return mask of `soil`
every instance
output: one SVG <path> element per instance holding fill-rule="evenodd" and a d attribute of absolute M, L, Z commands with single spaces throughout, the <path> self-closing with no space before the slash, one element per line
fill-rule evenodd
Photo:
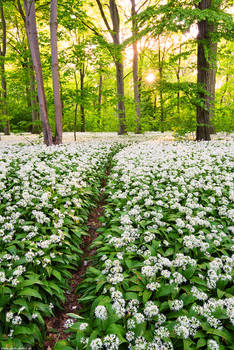
<path fill-rule="evenodd" d="M 90 249 L 91 243 L 96 239 L 98 235 L 97 230 L 101 225 L 99 218 L 103 216 L 105 201 L 104 195 L 104 191 L 106 180 L 104 179 L 101 186 L 100 193 L 100 197 L 96 207 L 92 209 L 89 215 L 87 226 L 89 235 L 83 237 L 81 248 L 83 252 L 81 263 L 76 272 L 72 272 L 72 277 L 69 282 L 70 290 L 65 294 L 66 300 L 63 306 L 63 310 L 59 310 L 56 312 L 54 317 L 46 318 L 45 321 L 47 332 L 46 336 L 46 340 L 44 343 L 44 350 L 52 350 L 58 341 L 67 339 L 70 335 L 70 333 L 63 333 L 66 329 L 64 326 L 66 320 L 70 318 L 67 314 L 70 313 L 78 313 L 77 311 L 81 310 L 82 306 L 79 304 L 78 299 L 80 296 L 75 293 L 76 289 L 83 280 L 85 276 L 85 273 L 88 267 L 91 263 L 90 258 L 91 257 L 96 254 L 96 249 Z M 109 169 L 108 167 L 106 174 L 108 177 L 109 173 Z"/>

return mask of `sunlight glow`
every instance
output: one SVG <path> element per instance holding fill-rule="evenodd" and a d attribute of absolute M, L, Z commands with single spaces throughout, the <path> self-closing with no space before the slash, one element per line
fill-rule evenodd
<path fill-rule="evenodd" d="M 154 82 L 156 78 L 154 73 L 149 73 L 146 77 L 146 81 L 149 83 L 153 83 Z"/>

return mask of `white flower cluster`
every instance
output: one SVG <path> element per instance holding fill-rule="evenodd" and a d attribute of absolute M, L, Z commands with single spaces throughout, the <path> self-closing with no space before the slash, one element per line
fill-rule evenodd
<path fill-rule="evenodd" d="M 64 327 L 67 329 L 73 326 L 74 322 L 74 320 L 72 319 L 67 319 L 64 324 Z"/>
<path fill-rule="evenodd" d="M 116 163 L 111 172 L 106 189 L 109 196 L 105 214 L 107 234 L 102 249 L 105 255 L 102 260 L 103 272 L 107 283 L 105 293 L 110 295 L 113 308 L 125 327 L 129 349 L 173 349 L 172 332 L 182 339 L 192 339 L 195 343 L 197 338 L 193 338 L 197 331 L 201 329 L 201 323 L 207 321 L 211 327 L 221 329 L 224 321 L 214 316 L 217 310 L 222 310 L 225 321 L 227 317 L 233 324 L 233 301 L 231 297 L 216 299 L 210 297 L 217 285 L 231 286 L 231 277 L 233 273 L 233 257 L 229 253 L 234 245 L 231 235 L 233 230 L 232 223 L 233 180 L 232 165 L 233 143 L 215 142 L 194 144 L 190 143 L 154 143 L 150 141 L 125 148 L 114 157 Z M 155 329 L 152 342 L 137 334 L 136 330 L 145 324 L 154 325 Z M 125 300 L 124 288 L 134 291 L 136 297 L 129 300 L 130 292 Z M 215 341 L 211 339 L 206 346 L 216 349 Z M 218 287 L 223 290 L 219 293 L 224 296 L 224 287 Z M 162 299 L 163 311 L 159 312 Z"/>
<path fill-rule="evenodd" d="M 107 311 L 105 307 L 106 306 L 100 305 L 96 307 L 95 310 L 95 314 L 96 318 L 103 320 L 106 320 L 108 317 Z"/>
<path fill-rule="evenodd" d="M 182 316 L 177 319 L 177 323 L 174 327 L 174 329 L 177 335 L 185 339 L 186 339 L 190 336 L 194 336 L 198 328 L 200 327 L 200 323 L 198 319 L 194 317 L 189 318 L 186 316 Z"/>
<path fill-rule="evenodd" d="M 103 340 L 101 338 L 97 338 L 92 340 L 90 346 L 92 350 L 106 349 L 107 350 L 118 350 L 120 342 L 118 337 L 114 334 L 111 334 L 104 337 Z"/>
<path fill-rule="evenodd" d="M 42 145 L 22 146 L 8 146 L 0 145 L 0 252 L 0 278 L 1 292 L 5 297 L 9 295 L 9 302 L 5 303 L 2 312 L 5 317 L 5 321 L 15 326 L 25 322 L 34 320 L 38 323 L 38 315 L 49 314 L 53 308 L 53 304 L 47 305 L 50 301 L 46 296 L 42 302 L 46 305 L 37 310 L 32 299 L 33 310 L 24 310 L 22 316 L 21 303 L 14 303 L 14 299 L 23 299 L 25 292 L 25 298 L 39 298 L 41 284 L 46 284 L 41 297 L 48 291 L 48 296 L 53 294 L 54 289 L 49 287 L 49 283 L 53 284 L 52 275 L 61 280 L 61 273 L 52 271 L 55 264 L 56 269 L 67 264 L 72 263 L 68 252 L 72 252 L 71 244 L 78 246 L 79 242 L 73 234 L 71 229 L 78 225 L 81 217 L 87 209 L 87 203 L 83 204 L 92 192 L 92 188 L 97 188 L 102 173 L 109 156 L 113 151 L 113 145 L 109 142 L 101 142 L 95 141 L 87 143 L 77 143 L 68 145 L 47 147 Z M 66 320 L 65 327 L 71 327 L 72 320 Z M 14 306 L 10 312 L 7 308 L 8 304 Z M 30 278 L 33 286 L 31 289 Z M 32 282 L 35 281 L 35 288 Z M 48 276 L 50 281 L 47 283 Z"/>

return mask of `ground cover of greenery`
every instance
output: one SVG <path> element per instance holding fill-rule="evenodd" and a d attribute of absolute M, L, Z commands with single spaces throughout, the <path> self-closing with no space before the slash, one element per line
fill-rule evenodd
<path fill-rule="evenodd" d="M 95 201 L 98 197 L 101 181 L 105 173 L 105 169 L 109 159 L 119 146 L 111 143 L 94 141 L 47 148 L 43 145 L 29 146 L 0 146 L 0 153 L 0 348 L 20 348 L 24 345 L 33 345 L 38 348 L 43 345 L 44 330 L 44 317 L 52 315 L 54 308 L 61 307 L 61 302 L 65 301 L 65 292 L 68 288 L 68 282 L 72 270 L 79 264 L 82 253 L 80 246 L 83 235 L 88 234 L 85 226 L 90 208 L 95 205 Z"/>
<path fill-rule="evenodd" d="M 114 157 L 114 163 L 106 189 L 107 203 L 100 235 L 93 245 L 97 247 L 97 264 L 87 270 L 87 277 L 78 290 L 82 293 L 83 312 L 74 316 L 69 331 L 73 332 L 69 342 L 61 341 L 55 346 L 55 350 L 72 349 L 128 349 L 132 350 L 177 349 L 233 349 L 234 304 L 232 279 L 233 275 L 233 242 L 232 238 L 233 200 L 233 143 L 222 141 L 206 143 L 161 143 L 147 142 L 127 147 Z"/>

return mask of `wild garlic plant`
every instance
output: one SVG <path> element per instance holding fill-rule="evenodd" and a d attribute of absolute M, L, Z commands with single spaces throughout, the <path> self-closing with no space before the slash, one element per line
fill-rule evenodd
<path fill-rule="evenodd" d="M 33 345 L 37 347 L 43 343 L 44 329 L 44 317 L 52 315 L 54 308 L 66 300 L 64 294 L 68 287 L 68 282 L 72 269 L 79 264 L 82 252 L 80 246 L 83 234 L 87 234 L 85 226 L 90 209 L 94 204 L 98 196 L 101 181 L 105 174 L 105 169 L 109 159 L 117 147 L 109 142 L 96 142 L 79 143 L 62 146 L 46 147 L 42 145 L 32 146 L 10 146 L 0 147 L 0 321 L 0 347 L 14 348 L 26 345 Z"/>
<path fill-rule="evenodd" d="M 125 148 L 114 157 L 115 165 L 112 169 L 106 189 L 107 203 L 100 235 L 95 243 L 97 250 L 97 266 L 90 268 L 80 290 L 84 294 L 80 300 L 85 305 L 83 316 L 89 326 L 84 330 L 80 330 L 80 322 L 75 323 L 69 330 L 76 333 L 71 339 L 69 345 L 81 349 L 127 349 L 131 350 L 188 349 L 231 349 L 233 345 L 234 309 L 233 284 L 233 218 L 233 142 L 204 142 L 162 143 L 146 142 Z M 118 341 L 113 341 L 111 347 L 105 342 L 106 336 L 117 337 Z"/>

